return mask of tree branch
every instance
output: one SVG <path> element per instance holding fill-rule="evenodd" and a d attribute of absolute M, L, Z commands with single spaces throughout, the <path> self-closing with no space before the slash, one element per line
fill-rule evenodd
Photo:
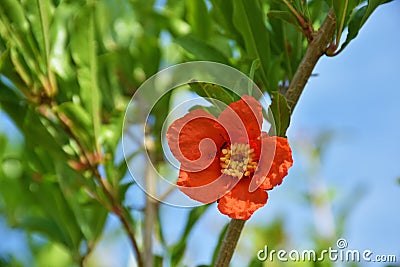
<path fill-rule="evenodd" d="M 286 93 L 286 98 L 292 113 L 309 78 L 320 57 L 324 54 L 331 40 L 333 39 L 335 31 L 336 21 L 333 8 L 331 8 L 325 20 L 313 39 L 313 41 L 309 43 L 307 50 L 292 80 Z"/>

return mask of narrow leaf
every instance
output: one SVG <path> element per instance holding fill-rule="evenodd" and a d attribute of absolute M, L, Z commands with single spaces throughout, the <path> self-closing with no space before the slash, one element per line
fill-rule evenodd
<path fill-rule="evenodd" d="M 70 35 L 74 37 L 71 40 L 72 55 L 73 59 L 78 66 L 78 81 L 81 88 L 80 93 L 84 106 L 90 115 L 92 123 L 94 138 L 94 143 L 98 153 L 100 149 L 98 142 L 98 138 L 100 127 L 100 105 L 101 101 L 97 77 L 97 62 L 95 34 L 93 9 L 91 7 L 81 11 L 81 12 L 76 19 L 72 34 Z"/>
<path fill-rule="evenodd" d="M 290 109 L 287 103 L 286 99 L 281 93 L 277 92 L 273 92 L 272 95 L 272 102 L 270 106 L 270 110 L 272 114 L 274 121 L 275 125 L 275 133 L 271 133 L 269 134 L 274 134 L 277 136 L 285 137 L 286 135 L 286 131 L 290 123 Z M 273 128 L 270 129 L 273 130 Z"/>
<path fill-rule="evenodd" d="M 191 89 L 200 96 L 205 98 L 208 101 L 214 105 L 214 107 L 221 111 L 225 109 L 227 104 L 228 105 L 241 97 L 234 93 L 218 85 L 214 84 L 199 82 L 191 82 L 189 84 Z"/>
<path fill-rule="evenodd" d="M 299 27 L 297 19 L 295 18 L 293 14 L 287 11 L 273 10 L 269 12 L 268 13 L 268 17 L 271 18 L 275 19 L 279 19 L 293 25 L 297 27 Z"/>
<path fill-rule="evenodd" d="M 233 22 L 236 28 L 240 33 L 244 40 L 246 52 L 252 60 L 256 59 L 260 59 L 260 69 L 261 79 L 264 85 L 268 88 L 268 71 L 270 56 L 271 56 L 269 34 L 264 21 L 265 21 L 263 12 L 260 6 L 259 1 L 255 0 L 238 0 L 233 2 L 233 15 Z"/>
<path fill-rule="evenodd" d="M 351 16 L 348 23 L 348 33 L 345 41 L 342 45 L 340 49 L 341 52 L 352 40 L 356 38 L 360 30 L 370 16 L 375 10 L 378 6 L 393 1 L 391 0 L 370 0 L 367 5 L 364 6 L 355 11 Z"/>
<path fill-rule="evenodd" d="M 181 46 L 187 51 L 195 56 L 197 60 L 205 60 L 217 62 L 225 64 L 229 64 L 228 60 L 223 53 L 218 50 L 201 39 L 198 38 L 193 35 L 189 34 L 176 39 L 175 42 Z"/>
<path fill-rule="evenodd" d="M 207 40 L 210 34 L 211 30 L 211 21 L 208 14 L 208 10 L 206 5 L 203 0 L 190 0 L 185 2 L 188 9 L 188 20 L 190 24 L 192 29 L 192 33 L 198 37 L 203 40 Z"/>

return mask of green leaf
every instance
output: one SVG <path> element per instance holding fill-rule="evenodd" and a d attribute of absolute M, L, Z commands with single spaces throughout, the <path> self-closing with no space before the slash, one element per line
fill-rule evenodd
<path fill-rule="evenodd" d="M 65 153 L 62 149 L 62 143 L 59 143 L 57 139 L 51 134 L 57 135 L 57 133 L 50 133 L 48 125 L 45 125 L 44 120 L 40 118 L 40 115 L 33 110 L 29 109 L 25 115 L 23 125 L 21 130 L 24 135 L 27 144 L 33 149 L 39 148 L 44 150 L 51 156 L 52 160 L 64 160 L 66 157 Z"/>
<path fill-rule="evenodd" d="M 27 229 L 34 232 L 43 234 L 52 240 L 58 242 L 62 242 L 64 238 L 63 234 L 62 229 L 60 229 L 54 221 L 48 218 L 46 218 L 26 216 L 26 217 L 22 219 L 19 223 L 19 227 Z"/>
<path fill-rule="evenodd" d="M 342 45 L 340 49 L 341 50 L 342 50 L 355 38 L 356 38 L 362 26 L 362 24 L 361 24 L 367 8 L 367 6 L 363 6 L 365 7 L 362 7 L 354 13 L 350 19 L 348 27 L 348 33 L 345 41 Z"/>
<path fill-rule="evenodd" d="M 70 249 L 72 253 L 79 253 L 80 244 L 83 236 L 77 221 L 65 198 L 58 184 L 54 182 L 44 181 L 40 183 L 33 183 L 28 181 L 32 178 L 29 177 L 23 189 L 30 199 L 31 200 L 30 209 L 32 209 L 32 205 L 41 211 L 41 215 L 32 226 L 32 220 L 25 219 L 23 222 L 25 227 L 38 227 L 31 230 L 40 231 L 51 238 L 56 238 L 55 241 L 65 245 Z M 24 217 L 30 216 L 28 211 Z M 43 223 L 43 225 L 39 225 L 40 219 Z M 53 179 L 49 178 L 43 177 L 43 179 Z M 50 228 L 44 227 L 46 225 Z"/>
<path fill-rule="evenodd" d="M 299 27 L 297 19 L 294 16 L 291 12 L 278 10 L 273 10 L 267 13 L 268 17 L 274 19 L 279 19 L 293 25 L 297 27 Z"/>
<path fill-rule="evenodd" d="M 235 93 L 220 86 L 219 85 L 201 82 L 194 82 L 189 83 L 190 88 L 197 94 L 205 99 L 211 103 L 220 111 L 224 110 L 229 104 L 240 99 L 240 96 L 236 95 Z"/>
<path fill-rule="evenodd" d="M 86 148 L 91 149 L 93 148 L 93 131 L 92 124 L 90 116 L 86 110 L 79 105 L 71 102 L 66 102 L 56 107 L 55 106 L 55 111 L 60 115 L 63 120 L 66 116 L 66 121 L 64 121 L 75 135 L 82 141 Z"/>
<path fill-rule="evenodd" d="M 347 27 L 350 16 L 353 12 L 354 9 L 360 4 L 361 0 L 333 0 L 332 2 L 337 20 L 336 26 L 337 30 L 337 42 L 340 42 L 342 32 L 343 32 L 346 27 Z"/>
<path fill-rule="evenodd" d="M 361 22 L 361 25 L 365 25 L 364 24 L 370 16 L 375 10 L 378 6 L 392 1 L 394 0 L 369 0 L 368 2 L 367 9 Z"/>
<path fill-rule="evenodd" d="M 204 60 L 217 62 L 225 64 L 229 64 L 228 60 L 223 53 L 218 50 L 201 39 L 200 39 L 193 35 L 189 34 L 175 39 L 175 42 L 181 46 L 187 51 L 195 56 L 197 60 Z"/>
<path fill-rule="evenodd" d="M 272 102 L 270 106 L 270 111 L 273 113 L 269 115 L 271 116 L 272 115 L 274 120 L 275 126 L 275 134 L 277 136 L 285 137 L 286 135 L 286 131 L 290 123 L 290 109 L 287 103 L 286 99 L 281 93 L 277 92 L 273 92 L 272 95 Z M 271 130 L 274 130 L 272 127 Z M 274 134 L 274 133 L 270 133 L 270 134 Z"/>
<path fill-rule="evenodd" d="M 94 241 L 98 239 L 104 227 L 108 212 L 104 206 L 102 206 L 96 201 L 88 195 L 85 189 L 82 185 L 87 185 L 91 182 L 93 184 L 87 187 L 94 191 L 95 186 L 92 180 L 86 181 L 88 180 L 79 173 L 74 171 L 63 162 L 59 162 L 56 166 L 60 187 L 69 206 L 73 212 L 80 228 L 86 239 L 90 241 Z"/>
<path fill-rule="evenodd" d="M 212 116 L 218 117 L 221 111 L 220 109 L 214 106 L 209 106 L 195 105 L 189 109 L 189 112 L 192 111 L 200 109 L 202 109 L 208 113 L 214 115 Z"/>
<path fill-rule="evenodd" d="M 85 131 L 88 131 L 91 124 L 89 113 L 79 105 L 72 102 L 65 102 L 55 108 L 56 111 L 61 113 L 69 118 L 76 127 L 80 128 Z"/>
<path fill-rule="evenodd" d="M 21 92 L 17 92 L 22 96 L 22 92 L 26 92 L 28 90 L 25 86 L 31 84 L 31 77 L 30 73 L 28 73 L 26 69 L 27 67 L 25 63 L 20 62 L 20 57 L 15 55 L 15 49 L 8 48 L 4 51 L 3 51 L 0 57 L 0 73 L 6 77 L 10 80 L 12 84 L 7 83 L 0 79 L 0 83 L 7 89 L 17 87 Z M 20 101 L 19 97 L 18 99 L 10 100 L 12 102 Z"/>
<path fill-rule="evenodd" d="M 238 0 L 233 2 L 233 24 L 240 33 L 244 41 L 246 51 L 251 60 L 258 59 L 260 60 L 260 70 L 261 80 L 267 89 L 268 87 L 268 73 L 270 57 L 271 57 L 269 34 L 265 24 L 265 20 L 263 12 L 260 6 L 259 1 L 255 0 Z"/>
<path fill-rule="evenodd" d="M 167 117 L 168 113 L 164 111 L 168 110 L 171 98 L 172 90 L 163 95 L 153 107 L 151 111 L 151 115 L 154 116 L 155 120 L 154 125 L 151 130 L 153 135 L 154 137 L 155 135 L 155 140 L 156 148 L 153 155 L 151 156 L 154 156 L 154 162 L 161 162 L 164 160 L 163 155 L 163 149 L 161 143 L 161 139 L 164 137 L 159 133 L 161 133 L 164 125 L 164 123 Z M 153 102 L 150 103 L 153 104 Z"/>
<path fill-rule="evenodd" d="M 179 266 L 179 264 L 185 252 L 186 247 L 187 239 L 193 227 L 202 215 L 203 215 L 210 205 L 204 205 L 202 206 L 193 208 L 189 214 L 187 222 L 183 233 L 178 243 L 174 245 L 171 249 L 171 266 Z"/>
<path fill-rule="evenodd" d="M 0 135 L 0 162 L 2 162 L 2 158 L 5 153 L 7 147 L 8 141 L 7 137 L 1 134 Z M 2 116 L 1 113 L 0 116 Z"/>
<path fill-rule="evenodd" d="M 12 89 L 7 85 L 4 84 L 3 81 L 0 81 L 1 94 L 0 95 L 0 105 L 4 104 L 6 105 L 13 106 L 16 110 L 21 103 L 23 99 L 21 95 L 19 94 L 20 92 L 14 89 Z"/>
<path fill-rule="evenodd" d="M 19 53 L 18 57 L 20 64 L 23 60 L 29 68 L 31 72 L 35 73 L 36 76 L 43 74 L 43 69 L 40 69 L 39 66 L 43 67 L 43 58 L 40 52 L 37 41 L 34 36 L 32 30 L 32 26 L 27 18 L 28 15 L 19 1 L 13 0 L 4 0 L 0 6 L 0 33 L 4 39 L 8 40 L 8 46 Z M 14 55 L 14 59 L 18 56 Z"/>
<path fill-rule="evenodd" d="M 264 265 L 264 263 L 258 259 L 258 257 L 257 256 L 253 258 L 249 264 L 248 267 L 263 267 Z"/>
<path fill-rule="evenodd" d="M 367 5 L 364 6 L 355 11 L 351 16 L 348 23 L 348 33 L 345 41 L 342 45 L 340 49 L 341 52 L 352 40 L 356 38 L 360 30 L 370 16 L 375 10 L 378 6 L 393 1 L 391 0 L 369 0 Z"/>
<path fill-rule="evenodd" d="M 332 5 L 334 9 L 337 22 L 336 26 L 338 30 L 341 26 L 342 23 L 344 23 L 345 16 L 347 12 L 347 8 L 349 1 L 350 0 L 332 0 Z M 344 28 L 340 29 L 343 30 L 343 29 Z"/>
<path fill-rule="evenodd" d="M 68 45 L 69 45 L 68 34 L 68 24 L 72 19 L 76 12 L 77 7 L 70 3 L 62 2 L 57 7 L 54 12 L 54 18 L 50 26 L 49 32 L 50 44 L 51 44 L 50 57 L 51 68 L 64 80 L 76 79 L 76 74 L 72 65 L 72 60 Z M 61 84 L 59 88 L 63 88 Z M 75 35 L 72 37 L 75 38 Z"/>
<path fill-rule="evenodd" d="M 4 12 L 11 20 L 12 26 L 21 31 L 22 32 L 28 32 L 29 28 L 29 23 L 25 16 L 23 8 L 20 2 L 21 1 L 13 0 L 2 0 L 0 7 Z"/>
<path fill-rule="evenodd" d="M 159 255 L 154 255 L 153 259 L 153 263 L 154 267 L 162 267 L 163 265 L 163 257 Z"/>
<path fill-rule="evenodd" d="M 45 64 L 49 63 L 50 43 L 49 34 L 49 30 L 52 17 L 51 10 L 53 9 L 52 5 L 49 0 L 39 0 L 35 1 L 23 1 L 22 3 L 24 7 L 26 15 L 30 23 L 33 35 L 37 43 L 41 54 L 44 58 Z"/>
<path fill-rule="evenodd" d="M 329 12 L 330 7 L 330 3 L 327 3 L 327 1 L 316 0 L 312 0 L 307 3 L 307 10 L 311 21 L 315 23 L 316 21 L 321 22 L 325 19 L 325 15 Z"/>
<path fill-rule="evenodd" d="M 188 21 L 191 26 L 193 34 L 199 38 L 203 40 L 207 40 L 210 34 L 211 30 L 211 21 L 208 14 L 208 10 L 206 5 L 203 0 L 189 0 L 185 1 L 187 8 L 187 17 Z"/>
<path fill-rule="evenodd" d="M 242 44 L 243 42 L 239 33 L 233 24 L 233 2 L 235 1 L 217 0 L 211 0 L 212 5 L 211 14 L 214 20 L 223 28 L 224 34 L 228 36 Z"/>
<path fill-rule="evenodd" d="M 100 148 L 98 142 L 98 137 L 100 129 L 100 112 L 101 96 L 99 90 L 97 76 L 97 47 L 95 38 L 94 17 L 93 13 L 94 11 L 92 7 L 88 7 L 82 10 L 78 16 L 76 17 L 74 26 L 71 30 L 71 47 L 73 59 L 78 66 L 78 81 L 81 88 L 80 93 L 83 105 L 90 115 L 93 132 L 94 143 L 97 151 L 99 152 Z"/>
<path fill-rule="evenodd" d="M 140 53 L 138 56 L 141 63 L 142 61 L 142 68 L 146 75 L 146 77 L 149 77 L 154 74 L 158 71 L 161 57 L 161 52 L 159 46 L 159 39 L 156 37 L 151 36 L 151 37 L 147 36 L 144 38 L 142 38 L 138 40 L 138 44 Z"/>
<path fill-rule="evenodd" d="M 33 78 L 29 69 L 29 67 L 23 57 L 17 50 L 17 49 L 12 48 L 10 51 L 10 58 L 12 63 L 15 70 L 18 74 L 18 82 L 20 81 L 24 83 L 28 87 L 32 86 L 33 80 Z M 17 79 L 12 79 L 15 80 Z"/>

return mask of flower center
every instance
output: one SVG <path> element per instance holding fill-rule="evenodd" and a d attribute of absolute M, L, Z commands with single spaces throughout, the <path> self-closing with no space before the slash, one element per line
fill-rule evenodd
<path fill-rule="evenodd" d="M 235 177 L 241 178 L 244 176 L 249 176 L 255 170 L 257 166 L 257 162 L 253 161 L 254 153 L 254 149 L 250 148 L 249 144 L 235 143 L 231 144 L 230 148 L 226 148 L 222 149 L 222 157 L 220 157 L 221 173 L 223 173 Z"/>

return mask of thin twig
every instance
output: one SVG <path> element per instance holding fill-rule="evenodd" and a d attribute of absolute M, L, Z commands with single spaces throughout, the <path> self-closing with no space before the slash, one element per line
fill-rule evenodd
<path fill-rule="evenodd" d="M 145 260 L 144 265 L 146 267 L 153 267 L 153 256 L 152 247 L 153 231 L 158 207 L 157 202 L 154 198 L 156 191 L 156 174 L 153 168 L 152 162 L 151 160 L 147 162 L 145 169 L 145 177 L 146 185 L 145 183 L 146 193 L 146 205 L 144 210 L 145 216 L 144 234 L 143 245 L 143 255 Z M 154 152 L 155 145 L 153 139 L 146 133 L 145 142 L 145 146 L 147 150 L 148 155 L 150 159 L 154 158 Z"/>
<path fill-rule="evenodd" d="M 229 224 L 228 228 L 223 241 L 221 245 L 217 259 L 215 265 L 215 267 L 228 267 L 234 252 L 240 236 L 242 230 L 246 221 L 244 220 L 232 219 Z"/>
<path fill-rule="evenodd" d="M 336 20 L 333 9 L 331 9 L 328 14 L 324 22 L 318 31 L 313 35 L 315 35 L 312 41 L 310 42 L 305 55 L 298 68 L 290 84 L 286 94 L 287 100 L 292 112 L 297 103 L 302 92 L 315 66 L 319 59 L 325 52 L 328 45 L 334 36 Z M 228 267 L 232 257 L 245 222 L 246 221 L 240 220 L 232 219 L 229 225 L 222 244 L 219 251 L 215 267 Z"/>
<path fill-rule="evenodd" d="M 98 169 L 96 164 L 94 164 L 89 156 L 88 156 L 84 147 L 77 136 L 76 136 L 70 128 L 70 126 L 65 120 L 62 115 L 57 113 L 57 116 L 67 134 L 76 142 L 81 151 L 81 152 L 85 159 L 96 180 L 100 185 L 103 191 L 110 202 L 111 206 L 112 206 L 111 210 L 119 219 L 125 230 L 132 245 L 134 251 L 136 255 L 137 263 L 139 267 L 143 267 L 143 262 L 139 247 L 136 240 L 133 229 L 129 221 L 127 213 L 114 196 L 111 192 L 108 187 L 105 183 Z"/>
<path fill-rule="evenodd" d="M 334 36 L 335 30 L 336 21 L 333 8 L 331 8 L 324 22 L 318 31 L 315 35 L 315 37 L 308 47 L 306 53 L 301 62 L 290 84 L 286 94 L 287 101 L 291 109 L 292 113 L 307 82 L 312 73 L 312 72 L 320 57 L 324 54 L 326 50 L 328 45 Z"/>
<path fill-rule="evenodd" d="M 111 203 L 113 208 L 113 213 L 118 217 L 124 228 L 128 236 L 136 255 L 137 262 L 139 267 L 143 267 L 143 262 L 139 247 L 137 243 L 131 223 L 130 223 L 127 215 L 125 210 L 120 204 L 107 187 L 96 166 L 93 166 L 92 169 L 96 179 L 100 184 L 105 194 Z"/>

